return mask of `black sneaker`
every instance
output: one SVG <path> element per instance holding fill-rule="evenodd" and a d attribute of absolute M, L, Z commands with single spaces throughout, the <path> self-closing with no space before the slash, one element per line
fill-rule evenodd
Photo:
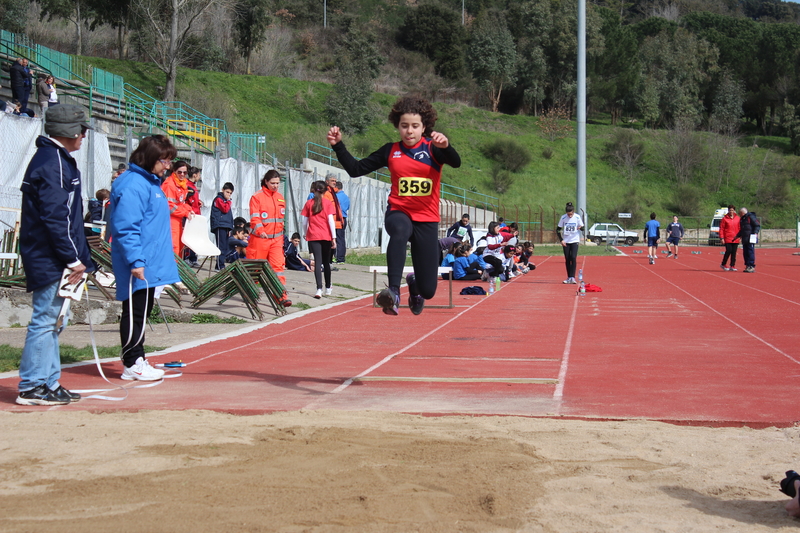
<path fill-rule="evenodd" d="M 62 397 L 60 398 L 55 396 L 44 383 L 31 390 L 20 392 L 16 399 L 16 403 L 22 405 L 63 405 L 71 403 L 69 399 Z"/>
<path fill-rule="evenodd" d="M 408 304 L 411 311 L 414 315 L 419 315 L 423 309 L 425 300 L 418 292 L 415 281 L 415 275 L 411 273 L 407 275 L 406 280 L 409 290 Z"/>
<path fill-rule="evenodd" d="M 385 314 L 395 316 L 399 314 L 398 308 L 399 306 L 399 294 L 389 288 L 384 288 L 378 295 L 376 300 L 379 306 L 382 307 Z"/>
<path fill-rule="evenodd" d="M 81 400 L 81 395 L 76 393 L 72 392 L 60 385 L 57 389 L 51 391 L 53 395 L 59 399 L 66 399 L 70 402 L 77 402 Z"/>

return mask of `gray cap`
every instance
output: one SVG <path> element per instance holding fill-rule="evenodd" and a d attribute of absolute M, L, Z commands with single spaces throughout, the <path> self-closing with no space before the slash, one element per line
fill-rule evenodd
<path fill-rule="evenodd" d="M 78 105 L 64 104 L 46 108 L 45 116 L 45 133 L 50 136 L 57 137 L 76 138 L 80 136 L 83 128 L 88 129 L 93 129 L 87 122 L 88 114 L 83 107 Z"/>

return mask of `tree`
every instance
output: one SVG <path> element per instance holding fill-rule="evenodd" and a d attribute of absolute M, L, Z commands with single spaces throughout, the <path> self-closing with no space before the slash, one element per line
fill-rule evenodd
<path fill-rule="evenodd" d="M 237 0 L 234 7 L 235 16 L 234 27 L 238 49 L 246 62 L 246 73 L 251 75 L 251 56 L 253 52 L 258 50 L 265 38 L 271 19 L 268 7 L 269 0 Z"/>
<path fill-rule="evenodd" d="M 744 101 L 744 89 L 743 85 L 740 81 L 735 79 L 729 71 L 725 70 L 722 75 L 715 89 L 712 111 L 710 119 L 710 125 L 712 130 L 727 135 L 734 135 L 739 129 L 742 113 L 743 115 L 742 105 Z"/>
<path fill-rule="evenodd" d="M 93 30 L 98 26 L 102 24 L 107 24 L 117 30 L 117 44 L 119 59 L 127 59 L 128 55 L 128 37 L 131 21 L 131 0 L 85 0 L 91 8 L 94 16 L 89 28 Z"/>
<path fill-rule="evenodd" d="M 638 45 L 634 34 L 629 27 L 623 26 L 617 13 L 605 8 L 596 8 L 603 22 L 601 30 L 605 43 L 603 52 L 594 56 L 589 62 L 591 98 L 600 100 L 601 104 L 610 111 L 612 125 L 616 125 L 624 109 L 634 103 L 633 89 L 637 86 L 640 69 L 638 54 Z"/>
<path fill-rule="evenodd" d="M 423 5 L 417 8 L 409 10 L 403 23 L 398 32 L 398 43 L 408 49 L 425 54 L 434 64 L 437 74 L 449 79 L 458 80 L 464 73 L 463 45 L 465 40 L 465 34 L 458 14 L 452 10 L 436 5 Z"/>
<path fill-rule="evenodd" d="M 40 0 L 41 12 L 41 20 L 47 19 L 48 21 L 52 21 L 54 17 L 67 19 L 75 25 L 76 33 L 76 55 L 82 55 L 83 28 L 86 23 L 87 19 L 91 18 L 91 10 L 86 4 L 86 0 Z"/>
<path fill-rule="evenodd" d="M 0 0 L 0 28 L 15 33 L 21 33 L 25 31 L 27 11 L 29 4 L 28 0 Z"/>
<path fill-rule="evenodd" d="M 688 122 L 695 126 L 699 121 L 703 110 L 702 97 L 714 74 L 717 70 L 718 51 L 705 40 L 699 39 L 682 28 L 678 28 L 673 34 L 664 31 L 655 37 L 646 38 L 640 49 L 640 60 L 642 67 L 639 103 L 640 110 L 649 124 Z"/>
<path fill-rule="evenodd" d="M 177 68 L 186 50 L 186 43 L 194 28 L 194 24 L 212 3 L 219 5 L 228 0 L 132 0 L 139 28 L 138 38 L 141 49 L 160 70 L 165 73 L 166 78 L 163 99 L 171 102 L 175 97 L 175 82 L 177 75 Z"/>
<path fill-rule="evenodd" d="M 473 76 L 482 88 L 487 91 L 492 111 L 497 112 L 502 91 L 505 86 L 514 84 L 516 80 L 516 47 L 512 36 L 505 24 L 494 15 L 486 15 L 476 23 L 470 42 L 468 55 L 469 61 L 469 67 Z"/>
<path fill-rule="evenodd" d="M 381 65 L 385 62 L 385 58 L 379 54 L 373 36 L 368 32 L 351 26 L 343 36 L 337 48 L 336 57 L 337 70 L 335 77 L 335 84 L 326 104 L 328 116 L 331 123 L 339 126 L 346 133 L 359 133 L 364 131 L 372 121 L 374 114 L 371 110 L 369 103 L 373 89 L 374 81 L 379 75 Z"/>

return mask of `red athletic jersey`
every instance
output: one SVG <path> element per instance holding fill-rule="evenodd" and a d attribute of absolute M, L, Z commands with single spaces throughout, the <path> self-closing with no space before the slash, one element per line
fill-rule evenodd
<path fill-rule="evenodd" d="M 431 151 L 431 139 L 423 138 L 413 147 L 408 147 L 400 141 L 393 144 L 387 163 L 391 176 L 391 189 L 388 202 L 391 209 L 403 211 L 415 222 L 440 222 L 439 205 L 441 173 L 441 165 L 433 159 Z"/>

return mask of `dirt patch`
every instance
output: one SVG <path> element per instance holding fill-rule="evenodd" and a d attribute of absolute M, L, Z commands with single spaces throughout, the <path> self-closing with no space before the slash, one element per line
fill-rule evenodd
<path fill-rule="evenodd" d="M 386 413 L 297 412 L 245 417 L 198 411 L 99 414 L 76 412 L 1 413 L 0 500 L 3 516 L 0 531 L 35 531 L 56 527 L 61 531 L 163 531 L 196 533 L 230 531 L 396 532 L 615 531 L 758 531 L 795 530 L 798 522 L 785 516 L 777 486 L 785 468 L 796 467 L 798 429 L 692 428 L 649 422 L 601 422 L 495 417 L 423 417 Z"/>

